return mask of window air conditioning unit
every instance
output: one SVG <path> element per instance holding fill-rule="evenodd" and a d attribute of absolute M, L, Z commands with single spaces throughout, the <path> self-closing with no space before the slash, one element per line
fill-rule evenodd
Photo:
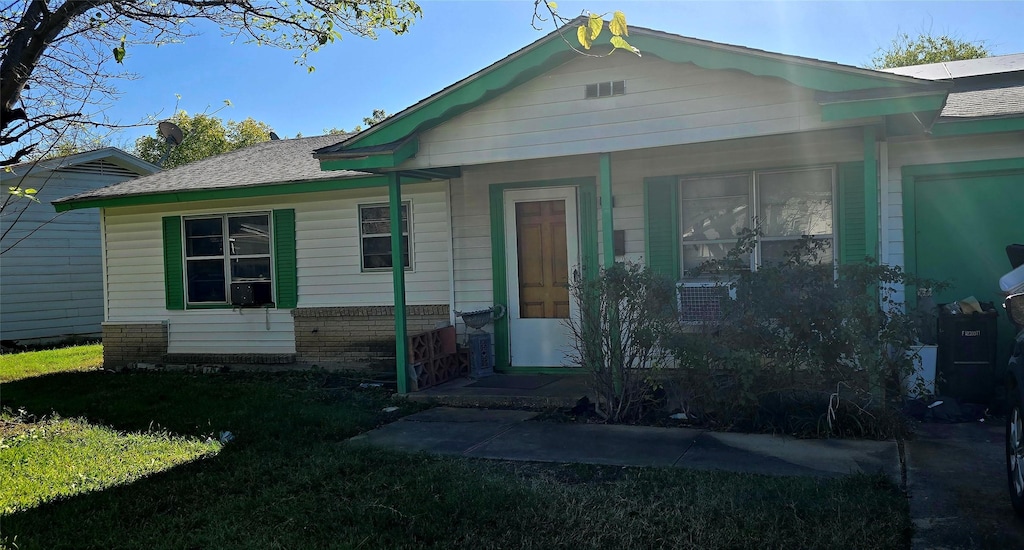
<path fill-rule="evenodd" d="M 678 307 L 680 314 L 680 319 L 683 324 L 700 325 L 719 322 L 722 317 L 722 305 L 724 299 L 735 299 L 736 295 L 735 290 L 728 282 L 705 281 L 682 281 L 677 284 Z"/>
<path fill-rule="evenodd" d="M 260 307 L 273 305 L 271 287 L 270 281 L 265 281 L 255 280 L 257 281 L 231 282 L 231 305 L 237 307 Z"/>

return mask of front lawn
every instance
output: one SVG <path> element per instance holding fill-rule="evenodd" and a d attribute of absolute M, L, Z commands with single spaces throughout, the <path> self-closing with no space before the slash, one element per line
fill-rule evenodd
<path fill-rule="evenodd" d="M 820 480 L 661 469 L 512 463 L 407 454 L 347 446 L 345 439 L 417 409 L 404 403 L 398 412 L 381 411 L 393 403 L 385 391 L 359 389 L 353 380 L 331 374 L 255 374 L 111 373 L 98 371 L 63 373 L 3 383 L 0 395 L 4 407 L 37 415 L 57 414 L 71 429 L 97 429 L 123 437 L 151 436 L 161 441 L 197 444 L 199 454 L 171 468 L 128 453 L 120 459 L 147 471 L 126 476 L 120 468 L 110 467 L 108 482 L 22 501 L 2 517 L 2 539 L 17 548 L 791 548 L 908 548 L 910 528 L 905 498 L 885 478 L 866 476 Z M 17 459 L 30 466 L 61 445 L 57 436 Z M 230 430 L 236 438 L 222 447 L 205 440 Z M 1 425 L 6 439 L 29 427 L 15 423 Z M 11 502 L 10 484 L 0 480 L 0 502 Z M 11 468 L 10 459 L 0 451 L 0 470 Z"/>
<path fill-rule="evenodd" d="M 34 376 L 38 376 L 60 372 L 97 370 L 102 367 L 102 345 L 88 345 L 67 347 L 50 350 L 10 354 L 0 354 L 0 383 L 12 381 Z"/>

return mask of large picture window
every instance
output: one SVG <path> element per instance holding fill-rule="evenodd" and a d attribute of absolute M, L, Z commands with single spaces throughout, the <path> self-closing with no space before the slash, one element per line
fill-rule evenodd
<path fill-rule="evenodd" d="M 792 249 L 805 234 L 823 242 L 818 261 L 831 263 L 834 256 L 834 169 L 830 167 L 791 170 L 763 171 L 680 179 L 681 254 L 683 273 L 688 274 L 705 261 L 722 259 L 735 244 L 741 231 L 752 227 L 756 217 L 763 235 L 753 253 L 742 258 L 736 269 L 755 269 L 759 265 L 782 261 L 786 252 Z"/>
<path fill-rule="evenodd" d="M 183 221 L 185 262 L 186 297 L 189 304 L 212 304 L 265 305 L 273 302 L 271 228 L 270 213 L 248 213 L 207 216 L 186 217 Z"/>
<path fill-rule="evenodd" d="M 361 266 L 364 271 L 368 271 L 389 269 L 393 266 L 392 257 L 390 208 L 387 204 L 359 205 L 360 236 L 361 246 Z M 403 257 L 403 266 L 407 269 L 411 269 L 410 230 L 410 203 L 406 202 L 401 205 L 401 224 Z"/>

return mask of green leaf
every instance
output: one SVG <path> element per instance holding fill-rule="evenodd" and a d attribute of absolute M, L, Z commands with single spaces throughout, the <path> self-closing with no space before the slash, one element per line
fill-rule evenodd
<path fill-rule="evenodd" d="M 120 46 L 113 48 L 113 55 L 116 62 L 120 64 L 123 63 L 126 53 L 125 47 Z"/>
<path fill-rule="evenodd" d="M 589 50 L 593 42 L 589 35 L 589 29 L 585 26 L 580 26 L 577 31 L 577 37 L 579 42 L 584 48 Z"/>
<path fill-rule="evenodd" d="M 33 195 L 37 193 L 37 190 L 33 188 L 29 188 L 24 190 L 24 193 L 28 195 Z"/>
<path fill-rule="evenodd" d="M 615 49 L 624 49 L 631 52 L 635 54 L 639 57 L 641 56 L 640 50 L 632 46 L 621 37 L 619 36 L 614 36 L 609 40 Z"/>
<path fill-rule="evenodd" d="M 558 7 L 556 2 L 546 2 L 547 5 L 551 11 L 556 11 Z"/>
<path fill-rule="evenodd" d="M 589 38 L 591 42 L 599 36 L 604 26 L 604 22 L 601 16 L 591 14 L 588 22 L 589 34 Z"/>
<path fill-rule="evenodd" d="M 609 23 L 609 31 L 615 36 L 628 36 L 628 31 L 625 14 L 621 11 L 615 11 L 612 19 Z"/>

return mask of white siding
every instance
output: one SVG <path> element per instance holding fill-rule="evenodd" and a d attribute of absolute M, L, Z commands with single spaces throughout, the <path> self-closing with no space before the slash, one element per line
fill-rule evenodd
<path fill-rule="evenodd" d="M 3 184 L 39 189 L 39 203 L 22 200 L 9 204 L 0 217 L 0 234 L 5 234 L 0 244 L 0 281 L 0 339 L 9 340 L 45 339 L 71 335 L 99 335 L 103 318 L 101 256 L 99 213 L 95 210 L 80 210 L 57 214 L 49 202 L 55 199 L 123 181 L 126 176 L 53 172 L 46 171 L 21 181 L 14 179 Z"/>
<path fill-rule="evenodd" d="M 888 223 L 887 234 L 879 237 L 888 240 L 890 265 L 905 266 L 902 182 L 902 170 L 903 166 L 935 164 L 992 159 L 1024 157 L 1024 132 L 1013 133 L 905 141 L 890 141 L 888 175 L 889 182 L 888 199 Z"/>
<path fill-rule="evenodd" d="M 615 153 L 611 156 L 614 206 L 614 228 L 625 230 L 626 260 L 641 261 L 645 252 L 643 188 L 644 179 L 658 176 L 715 173 L 855 161 L 863 158 L 862 133 L 860 129 L 846 129 L 787 136 L 777 136 Z M 492 306 L 493 292 L 490 239 L 489 188 L 491 184 L 538 181 L 585 177 L 597 178 L 599 158 L 596 154 L 566 158 L 496 164 L 464 168 L 462 178 L 452 181 L 453 232 L 455 272 L 455 308 L 461 311 L 469 311 Z"/>
<path fill-rule="evenodd" d="M 361 273 L 357 205 L 388 201 L 384 189 L 360 190 L 229 201 L 211 201 L 178 205 L 174 210 L 161 206 L 107 209 L 104 213 L 106 252 L 108 322 L 151 321 L 168 320 L 168 344 L 170 353 L 294 353 L 294 326 L 290 310 L 201 310 L 169 311 L 165 309 L 161 219 L 165 216 L 271 210 L 279 207 L 296 209 L 296 241 L 299 307 L 320 307 L 394 304 L 390 272 Z M 449 275 L 449 239 L 445 181 L 403 187 L 403 198 L 412 202 L 414 270 L 407 273 L 408 304 L 448 304 L 450 292 Z"/>
<path fill-rule="evenodd" d="M 846 123 L 823 123 L 812 90 L 800 88 L 776 78 L 754 76 L 737 71 L 706 70 L 691 64 L 676 64 L 653 57 L 636 58 L 624 54 L 605 58 L 577 58 L 423 134 L 417 156 L 406 163 L 411 167 L 464 165 L 618 151 L 836 128 Z M 584 85 L 608 80 L 625 80 L 625 95 L 584 100 Z"/>

